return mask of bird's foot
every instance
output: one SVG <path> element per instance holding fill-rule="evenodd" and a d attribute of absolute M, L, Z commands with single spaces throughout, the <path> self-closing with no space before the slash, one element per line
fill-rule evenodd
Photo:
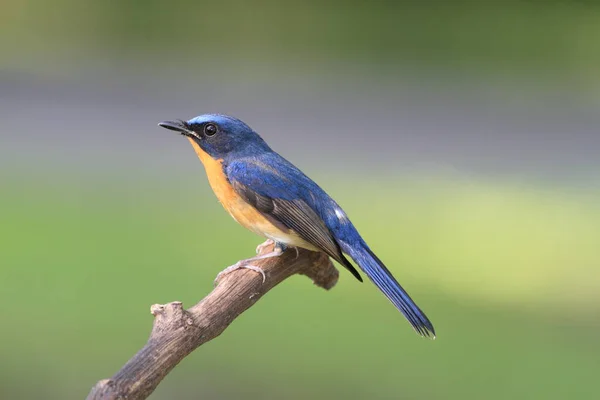
<path fill-rule="evenodd" d="M 243 268 L 244 269 L 249 269 L 258 273 L 262 274 L 262 283 L 264 283 L 266 279 L 266 275 L 264 271 L 260 268 L 249 264 L 244 263 L 248 260 L 244 260 L 236 262 L 237 263 L 226 268 L 223 271 L 219 272 L 214 281 L 214 286 L 216 287 L 223 276 L 235 270 Z"/>
<path fill-rule="evenodd" d="M 285 251 L 286 247 L 284 244 L 276 243 L 273 251 L 269 253 L 258 255 L 254 257 L 244 260 L 239 261 L 235 264 L 226 268 L 218 274 L 214 281 L 214 285 L 216 286 L 221 277 L 226 274 L 238 269 L 243 268 L 252 270 L 261 274 L 263 279 L 263 284 L 266 280 L 266 275 L 264 271 L 260 268 L 250 264 L 256 261 L 279 256 Z"/>
<path fill-rule="evenodd" d="M 283 243 L 276 243 L 271 239 L 267 239 L 266 241 L 260 244 L 256 247 L 256 254 L 260 254 L 267 247 L 271 245 L 275 244 L 275 251 L 278 251 L 281 255 L 284 251 L 291 246 L 289 246 Z M 295 259 L 299 258 L 299 248 L 295 246 L 293 246 L 294 249 L 296 253 Z"/>
<path fill-rule="evenodd" d="M 260 244 L 256 247 L 256 254 L 259 254 L 267 247 L 274 244 L 274 241 L 271 239 L 267 239 L 266 241 Z"/>
<path fill-rule="evenodd" d="M 296 246 L 291 246 L 284 243 L 277 242 L 276 244 L 275 242 L 275 252 L 277 252 L 280 254 L 284 253 L 289 247 L 293 248 L 296 254 L 295 258 L 296 260 L 299 256 L 299 248 Z"/>
<path fill-rule="evenodd" d="M 275 247 L 275 251 L 278 251 L 280 255 L 281 254 L 291 247 L 295 250 L 296 254 L 295 258 L 296 260 L 299 256 L 299 248 L 295 246 L 290 246 L 283 243 L 276 243 Z"/>

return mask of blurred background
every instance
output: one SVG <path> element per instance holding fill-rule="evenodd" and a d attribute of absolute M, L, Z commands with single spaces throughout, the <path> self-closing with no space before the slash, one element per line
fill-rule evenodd
<path fill-rule="evenodd" d="M 303 399 L 366 398 L 389 399 L 535 399 L 591 398 L 597 390 L 600 319 L 600 3 L 593 1 L 367 2 L 351 1 L 177 1 L 3 0 L 0 20 L 0 303 L 3 308 L 0 337 L 0 399 L 81 399 L 100 378 L 109 378 L 146 342 L 151 326 L 150 304 L 180 300 L 190 307 L 211 290 L 213 278 L 224 267 L 251 255 L 262 240 L 238 226 L 222 209 L 209 189 L 203 169 L 186 140 L 155 125 L 160 121 L 212 112 L 229 113 L 246 121 L 276 149 L 324 187 L 344 207 L 365 238 L 434 322 L 439 337 L 434 341 L 421 339 L 371 283 L 359 284 L 343 269 L 338 285 L 328 293 L 315 287 L 304 277 L 295 277 L 279 286 L 231 325 L 224 334 L 186 358 L 157 389 L 152 399 Z"/>

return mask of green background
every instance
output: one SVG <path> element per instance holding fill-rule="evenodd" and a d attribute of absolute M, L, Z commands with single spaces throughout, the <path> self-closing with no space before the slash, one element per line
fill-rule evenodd
<path fill-rule="evenodd" d="M 328 292 L 314 287 L 305 277 L 294 277 L 277 287 L 214 340 L 190 355 L 164 380 L 151 399 L 239 398 L 526 399 L 592 398 L 597 391 L 600 320 L 600 124 L 597 118 L 600 51 L 600 7 L 592 1 L 411 3 L 407 2 L 306 2 L 294 5 L 271 1 L 217 3 L 138 1 L 7 1 L 2 5 L 0 75 L 0 247 L 0 399 L 83 398 L 98 379 L 108 378 L 146 342 L 151 326 L 150 304 L 179 300 L 189 307 L 209 292 L 220 269 L 250 255 L 261 239 L 235 225 L 210 192 L 201 166 L 186 141 L 155 128 L 159 120 L 191 117 L 206 110 L 232 112 L 248 120 L 276 148 L 316 180 L 342 205 L 364 237 L 434 322 L 438 339 L 421 339 L 371 283 L 358 284 L 343 268 L 338 286 Z"/>

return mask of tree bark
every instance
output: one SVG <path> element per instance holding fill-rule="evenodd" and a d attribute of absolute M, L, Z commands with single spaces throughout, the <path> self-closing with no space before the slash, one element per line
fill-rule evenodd
<path fill-rule="evenodd" d="M 177 364 L 198 347 L 220 335 L 240 314 L 252 306 L 266 293 L 287 278 L 295 274 L 307 275 L 317 286 L 327 289 L 333 288 L 338 279 L 338 272 L 326 254 L 291 248 L 278 257 L 259 260 L 251 264 L 264 270 L 266 277 L 265 283 L 261 274 L 247 269 L 239 269 L 224 275 L 212 292 L 195 305 L 186 310 L 180 302 L 173 302 L 163 305 L 156 304 L 151 307 L 151 313 L 155 316 L 153 327 L 147 343 L 112 378 L 99 381 L 89 393 L 87 400 L 108 399 L 146 399 L 165 377 Z M 270 252 L 274 249 L 272 244 L 262 248 L 261 255 Z"/>

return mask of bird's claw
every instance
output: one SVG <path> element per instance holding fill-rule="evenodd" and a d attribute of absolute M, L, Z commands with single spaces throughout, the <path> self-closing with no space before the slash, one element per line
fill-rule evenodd
<path fill-rule="evenodd" d="M 218 273 L 213 283 L 214 287 L 216 287 L 223 276 L 235 270 L 242 268 L 251 270 L 260 273 L 262 276 L 262 283 L 265 283 L 266 279 L 266 275 L 264 271 L 259 267 L 251 265 L 247 265 L 240 262 L 226 268 L 222 271 Z"/>
<path fill-rule="evenodd" d="M 259 254 L 267 247 L 274 244 L 274 241 L 271 239 L 267 239 L 266 241 L 260 244 L 256 247 L 256 254 Z"/>

